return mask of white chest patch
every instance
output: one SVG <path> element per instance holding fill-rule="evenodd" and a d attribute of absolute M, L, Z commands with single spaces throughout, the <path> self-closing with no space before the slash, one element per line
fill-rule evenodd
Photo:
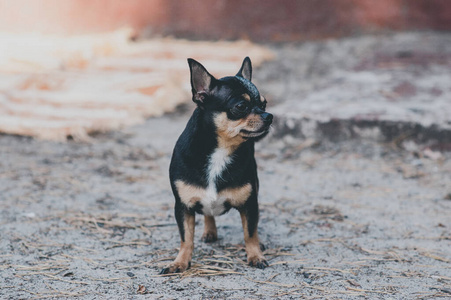
<path fill-rule="evenodd" d="M 209 159 L 209 163 L 207 169 L 207 174 L 208 184 L 206 192 L 206 197 L 200 202 L 203 206 L 203 211 L 205 215 L 210 215 L 214 216 L 222 213 L 224 209 L 223 202 L 226 200 L 218 196 L 216 185 L 216 180 L 221 177 L 221 175 L 227 167 L 232 161 L 232 158 L 229 154 L 229 150 L 224 148 L 217 148 L 211 155 Z"/>

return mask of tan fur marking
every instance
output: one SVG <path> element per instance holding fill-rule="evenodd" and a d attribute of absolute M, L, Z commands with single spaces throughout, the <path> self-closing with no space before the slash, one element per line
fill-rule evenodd
<path fill-rule="evenodd" d="M 239 207 L 243 205 L 249 197 L 252 191 L 252 187 L 249 183 L 245 185 L 240 187 L 235 188 L 231 188 L 223 190 L 219 193 L 219 197 L 224 197 L 230 204 L 233 207 Z"/>
<path fill-rule="evenodd" d="M 169 265 L 169 273 L 173 273 L 177 271 L 182 272 L 186 270 L 191 260 L 194 247 L 195 218 L 194 215 L 185 214 L 184 218 L 184 222 L 185 236 L 184 235 L 185 242 L 181 241 L 181 244 L 179 252 L 176 258 L 173 263 Z"/>
<path fill-rule="evenodd" d="M 251 238 L 248 231 L 248 225 L 246 216 L 244 212 L 240 212 L 244 234 L 245 246 L 245 248 L 247 255 L 248 262 L 251 263 L 255 264 L 256 262 L 264 260 L 264 257 L 260 248 L 259 238 L 258 235 L 257 230 L 256 228 Z"/>
<path fill-rule="evenodd" d="M 250 102 L 251 100 L 250 96 L 249 95 L 245 93 L 245 94 L 242 95 L 242 96 L 245 100 Z"/>
<path fill-rule="evenodd" d="M 182 202 L 189 208 L 193 207 L 196 203 L 200 201 L 206 197 L 206 191 L 205 189 L 188 184 L 178 179 L 175 183 L 177 190 Z M 217 197 L 229 202 L 232 207 L 238 207 L 244 204 L 249 197 L 252 191 L 252 187 L 250 183 L 248 183 L 243 186 L 234 188 L 225 189 L 219 192 Z"/>
<path fill-rule="evenodd" d="M 260 97 L 260 101 L 263 102 L 266 100 L 261 94 Z"/>
<path fill-rule="evenodd" d="M 188 184 L 187 184 L 180 180 L 177 180 L 175 183 L 177 190 L 182 202 L 183 203 L 189 208 L 193 207 L 194 205 L 206 196 L 206 192 L 205 189 Z"/>
<path fill-rule="evenodd" d="M 250 131 L 255 131 L 259 130 L 263 123 L 260 116 L 255 114 L 251 114 L 246 118 L 247 122 L 247 128 L 243 128 Z"/>
<path fill-rule="evenodd" d="M 233 120 L 228 119 L 227 114 L 224 112 L 216 115 L 214 119 L 215 124 L 217 129 L 218 141 L 218 146 L 229 150 L 229 154 L 233 153 L 241 143 L 245 141 L 243 137 L 240 132 L 241 130 L 254 131 L 258 131 L 262 127 L 263 123 L 260 116 L 255 114 L 249 114 L 246 118 L 233 121 Z"/>
<path fill-rule="evenodd" d="M 215 220 L 213 216 L 205 216 L 204 220 L 205 222 L 204 232 L 216 232 L 217 229 L 216 228 Z"/>
<path fill-rule="evenodd" d="M 217 238 L 217 230 L 215 220 L 213 216 L 204 216 L 204 222 L 205 220 L 204 228 L 204 232 L 202 238 L 202 239 L 206 240 L 204 239 L 216 240 Z"/>
<path fill-rule="evenodd" d="M 214 120 L 217 128 L 218 142 L 218 146 L 229 150 L 229 154 L 233 153 L 236 149 L 244 140 L 239 134 L 241 129 L 245 127 L 245 119 L 241 119 L 234 121 L 228 119 L 227 114 L 224 112 L 217 115 Z"/>

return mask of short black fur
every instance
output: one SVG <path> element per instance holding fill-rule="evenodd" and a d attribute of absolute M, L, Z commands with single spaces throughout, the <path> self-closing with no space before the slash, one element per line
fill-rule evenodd
<path fill-rule="evenodd" d="M 213 153 L 220 147 L 224 147 L 222 140 L 228 140 L 228 136 L 222 138 L 217 118 L 223 116 L 222 122 L 229 126 L 247 122 L 248 118 L 253 118 L 249 124 L 260 124 L 258 128 L 248 127 L 243 127 L 235 137 L 231 137 L 230 141 L 240 141 L 231 143 L 228 164 L 214 180 L 214 187 L 218 194 L 227 189 L 240 188 L 250 183 L 251 191 L 246 201 L 232 206 L 231 201 L 225 201 L 220 214 L 225 213 L 233 207 L 240 211 L 246 217 L 248 234 L 251 239 L 256 233 L 259 213 L 258 202 L 258 184 L 257 167 L 254 155 L 254 143 L 268 134 L 273 115 L 265 112 L 266 99 L 264 103 L 255 85 L 251 83 L 252 69 L 250 59 L 246 57 L 237 75 L 218 79 L 214 78 L 201 64 L 192 59 L 188 59 L 191 72 L 191 80 L 193 99 L 197 106 L 178 140 L 175 145 L 169 170 L 171 187 L 175 198 L 175 214 L 183 247 L 186 240 L 186 229 L 185 218 L 204 213 L 204 207 L 200 200 L 191 206 L 187 204 L 189 199 L 182 199 L 176 183 L 180 182 L 199 189 L 207 189 L 211 183 L 208 172 Z M 180 270 L 177 261 L 178 257 L 174 263 L 177 267 L 170 267 L 163 269 L 162 273 L 172 272 L 174 268 Z M 256 263 L 250 261 L 251 265 L 264 266 L 268 264 L 263 260 Z"/>

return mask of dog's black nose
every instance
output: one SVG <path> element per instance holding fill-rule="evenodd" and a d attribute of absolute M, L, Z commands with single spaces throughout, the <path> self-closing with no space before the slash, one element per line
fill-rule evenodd
<path fill-rule="evenodd" d="M 272 123 L 273 117 L 273 115 L 269 113 L 264 112 L 264 113 L 261 114 L 261 116 L 262 120 L 266 123 Z"/>

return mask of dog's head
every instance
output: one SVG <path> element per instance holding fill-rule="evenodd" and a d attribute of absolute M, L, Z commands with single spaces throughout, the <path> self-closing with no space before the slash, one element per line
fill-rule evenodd
<path fill-rule="evenodd" d="M 238 144 L 249 139 L 256 140 L 263 138 L 268 132 L 273 119 L 273 115 L 266 112 L 266 99 L 259 92 L 255 85 L 251 82 L 252 76 L 252 68 L 250 59 L 246 57 L 243 62 L 241 68 L 235 76 L 230 76 L 218 79 L 213 76 L 198 62 L 192 59 L 188 59 L 191 73 L 191 84 L 193 97 L 193 101 L 198 105 L 211 120 L 214 124 L 218 137 L 223 141 L 234 144 Z"/>

